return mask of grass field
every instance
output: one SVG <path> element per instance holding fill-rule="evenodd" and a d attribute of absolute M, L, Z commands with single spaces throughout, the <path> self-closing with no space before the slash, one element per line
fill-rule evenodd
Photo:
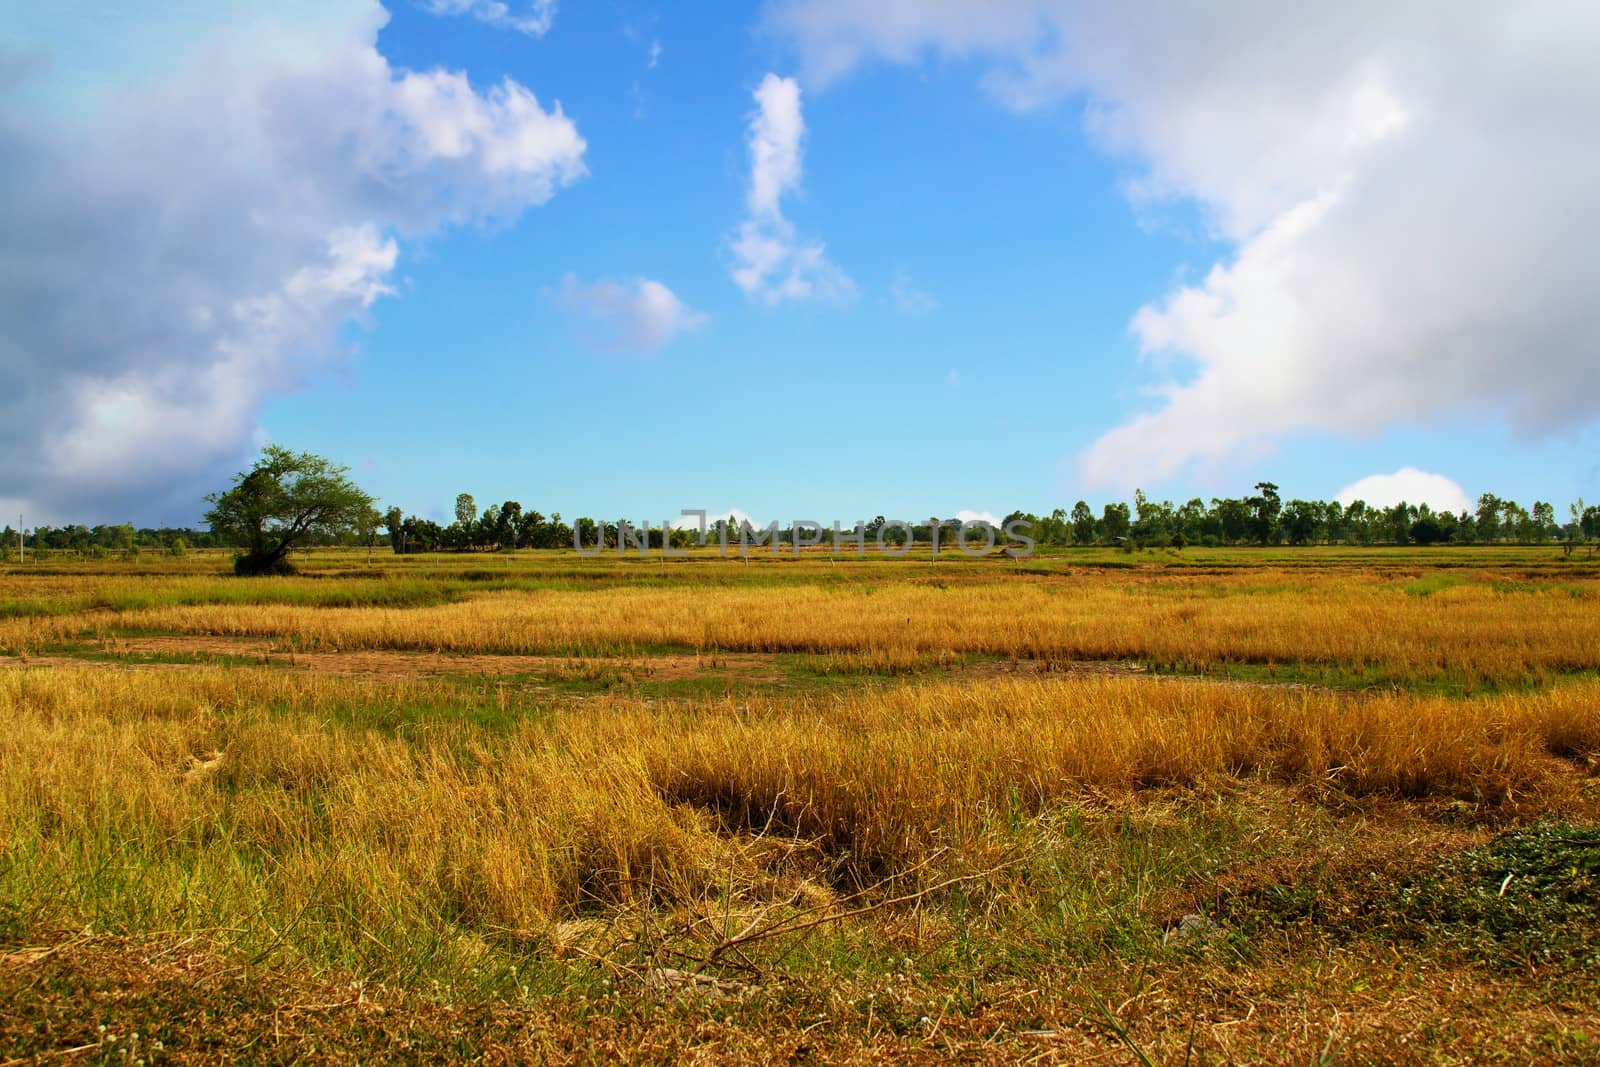
<path fill-rule="evenodd" d="M 414 557 L 311 552 L 295 578 L 234 579 L 222 554 L 11 563 L 0 577 L 0 1062 L 163 1062 L 479 1058 L 493 1062 L 1508 1063 L 1600 1061 L 1600 560 L 1543 548 L 1073 551 L 1026 560 L 582 558 L 568 552 Z"/>

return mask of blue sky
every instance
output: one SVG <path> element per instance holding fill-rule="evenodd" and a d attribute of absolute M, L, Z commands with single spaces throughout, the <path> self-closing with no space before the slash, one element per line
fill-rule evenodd
<path fill-rule="evenodd" d="M 679 12 L 664 26 L 595 5 L 563 12 L 544 39 L 514 39 L 481 24 L 398 9 L 379 46 L 402 62 L 463 67 L 485 83 L 507 73 L 559 101 L 589 139 L 589 177 L 507 230 L 458 230 L 402 262 L 407 295 L 374 308 L 375 328 L 347 335 L 364 353 L 351 378 L 272 403 L 264 421 L 274 436 L 372 465 L 366 479 L 385 495 L 411 493 L 447 511 L 457 489 L 545 500 L 572 512 L 675 514 L 679 507 L 739 507 L 762 516 L 799 508 L 823 518 L 1047 505 L 1072 489 L 1060 464 L 1077 443 L 1110 426 L 1138 387 L 1126 316 L 1208 244 L 1141 231 L 1117 191 L 1118 168 L 1082 143 L 1074 113 L 1011 115 L 973 91 L 970 72 L 875 70 L 806 102 L 805 186 L 791 213 L 861 287 L 854 303 L 765 307 L 730 283 L 727 238 L 737 223 L 750 172 L 744 143 L 754 88 L 771 69 L 783 70 L 782 49 L 743 21 Z M 549 294 L 569 271 L 582 278 L 658 278 L 711 321 L 652 354 L 591 351 Z M 382 444 L 395 417 L 441 448 L 409 450 L 399 463 L 384 462 Z M 892 292 L 898 275 L 938 304 L 918 315 L 899 311 Z M 646 70 L 650 42 L 660 41 L 658 66 Z M 631 78 L 595 77 L 631 65 Z M 507 448 L 506 425 L 523 428 Z"/>
<path fill-rule="evenodd" d="M 44 474 L 0 484 L 0 503 L 67 520 L 192 521 L 199 492 L 268 439 L 334 456 L 382 501 L 443 518 L 458 491 L 574 514 L 660 518 L 692 506 L 786 519 L 1039 510 L 1131 496 L 1239 495 L 1265 477 L 1297 496 L 1330 497 L 1364 477 L 1415 467 L 1477 492 L 1566 501 L 1600 491 L 1583 371 L 1594 365 L 1595 314 L 1576 293 L 1593 267 L 1546 286 L 1570 253 L 1539 216 L 1520 220 L 1532 249 L 1472 273 L 1443 234 L 1475 193 L 1407 158 L 1483 152 L 1455 135 L 1484 122 L 1469 90 L 1476 44 L 1407 68 L 1404 25 L 1377 41 L 1353 24 L 1307 28 L 1319 63 L 1279 64 L 1269 14 L 1239 8 L 1241 30 L 1211 62 L 1156 63 L 1173 44 L 1139 26 L 1089 24 L 1069 6 L 1017 0 L 990 26 L 961 17 L 960 4 L 885 5 L 886 16 L 825 2 L 735 5 L 412 3 L 351 2 L 345 15 L 264 7 L 282 35 L 231 33 L 203 7 L 157 5 L 118 62 L 89 63 L 130 27 L 33 15 L 0 39 L 0 91 L 17 93 L 35 118 L 4 127 L 22 190 L 87 237 L 57 253 L 59 293 L 33 294 L 17 272 L 0 274 L 0 297 L 41 325 L 11 347 L 32 410 L 47 410 Z M 738 283 L 740 226 L 750 222 L 792 255 L 817 250 L 792 292 Z M 1543 83 L 1551 54 L 1497 54 L 1535 95 L 1581 114 L 1592 84 Z M 70 202 L 47 179 L 77 155 L 96 186 Z M 752 131 L 763 122 L 788 170 L 752 160 Z M 87 299 L 119 325 L 83 336 Z M 1486 173 L 1482 196 L 1524 178 Z M 131 270 L 109 279 L 104 260 L 116 251 Z M 1499 236 L 1466 229 L 1472 253 Z M 776 195 L 751 193 L 763 172 Z"/>

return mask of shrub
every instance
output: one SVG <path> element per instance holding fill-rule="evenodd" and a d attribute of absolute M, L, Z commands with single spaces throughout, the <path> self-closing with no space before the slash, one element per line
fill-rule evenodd
<path fill-rule="evenodd" d="M 247 553 L 242 553 L 235 556 L 234 565 L 234 573 L 239 576 L 283 576 L 295 574 L 297 570 L 286 557 L 261 557 Z"/>

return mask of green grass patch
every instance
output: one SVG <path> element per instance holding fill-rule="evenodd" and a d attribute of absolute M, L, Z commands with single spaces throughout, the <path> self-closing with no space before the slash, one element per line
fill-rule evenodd
<path fill-rule="evenodd" d="M 1600 825 L 1548 822 L 1504 833 L 1485 846 L 1453 856 L 1398 893 L 1387 923 L 1394 936 L 1436 942 L 1489 962 L 1532 966 L 1548 964 L 1600 967 Z"/>
<path fill-rule="evenodd" d="M 1404 584 L 1403 589 L 1406 594 L 1411 596 L 1426 597 L 1447 589 L 1466 584 L 1466 579 L 1459 575 L 1451 573 L 1436 573 L 1417 578 Z"/>

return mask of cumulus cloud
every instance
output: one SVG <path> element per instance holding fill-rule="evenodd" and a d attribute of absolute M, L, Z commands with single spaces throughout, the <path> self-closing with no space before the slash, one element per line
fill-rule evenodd
<path fill-rule="evenodd" d="M 1131 329 L 1152 376 L 1150 407 L 1095 441 L 1078 458 L 1085 482 L 1120 488 L 1237 463 L 1295 432 L 1358 434 L 1461 417 L 1496 417 L 1524 435 L 1559 431 L 1593 421 L 1600 390 L 1592 365 L 1600 340 L 1600 264 L 1591 247 L 1600 227 L 1600 141 L 1589 134 L 1600 108 L 1600 73 L 1589 44 L 1600 37 L 1600 8 L 1590 5 L 1339 4 L 1099 5 L 1060 0 L 995 0 L 979 7 L 956 0 L 782 0 L 770 7 L 770 21 L 799 45 L 805 77 L 822 86 L 870 58 L 909 63 L 934 53 L 978 64 L 987 90 L 1008 107 L 1025 108 L 1066 99 L 1081 104 L 1089 136 L 1132 167 L 1125 191 L 1142 216 L 1179 201 L 1196 205 L 1230 255 L 1132 315 Z"/>
<path fill-rule="evenodd" d="M 574 275 L 568 274 L 557 295 L 561 304 L 578 323 L 584 343 L 603 350 L 644 353 L 655 353 L 681 333 L 697 330 L 710 320 L 707 316 L 690 308 L 664 284 L 646 277 L 624 282 L 604 280 L 582 285 Z"/>
<path fill-rule="evenodd" d="M 800 237 L 782 209 L 783 197 L 800 189 L 802 177 L 802 143 L 805 132 L 800 87 L 795 80 L 768 73 L 754 93 L 757 107 L 749 121 L 748 142 L 751 170 L 745 217 L 729 243 L 734 259 L 733 280 L 749 297 L 770 305 L 793 300 L 816 300 L 841 303 L 855 299 L 857 289 L 852 279 L 826 257 L 824 243 Z"/>
<path fill-rule="evenodd" d="M 511 219 L 583 174 L 584 141 L 568 117 L 513 80 L 476 90 L 460 72 L 396 70 L 374 47 L 385 13 L 370 0 L 344 0 L 296 12 L 292 3 L 233 8 L 169 34 L 142 14 L 130 26 L 156 36 L 168 51 L 150 59 L 148 69 L 85 69 L 72 46 L 98 56 L 83 34 L 123 32 L 64 15 L 56 34 L 23 42 L 44 61 L 0 91 L 0 259 L 0 375 L 9 385 L 0 395 L 0 498 L 21 500 L 42 521 L 117 519 L 192 521 L 200 498 L 261 442 L 257 418 L 263 400 L 349 358 L 337 332 L 388 293 L 402 248 L 452 223 Z M 132 47 L 114 52 L 136 61 L 146 50 Z"/>
<path fill-rule="evenodd" d="M 1370 506 L 1389 507 L 1399 503 L 1415 505 L 1426 504 L 1436 512 L 1458 513 L 1472 509 L 1470 498 L 1458 483 L 1443 475 L 1406 467 L 1392 473 L 1371 475 L 1341 489 L 1334 498 L 1343 506 L 1360 499 Z"/>
<path fill-rule="evenodd" d="M 543 36 L 553 25 L 557 0 L 532 0 L 515 8 L 501 0 L 426 0 L 424 7 L 436 15 L 466 15 L 499 28 L 509 29 L 535 36 Z"/>
<path fill-rule="evenodd" d="M 956 512 L 954 518 L 963 523 L 972 522 L 979 522 L 986 523 L 997 528 L 1001 526 L 1001 518 L 994 513 L 986 511 L 977 511 L 969 509 L 963 509 Z"/>

